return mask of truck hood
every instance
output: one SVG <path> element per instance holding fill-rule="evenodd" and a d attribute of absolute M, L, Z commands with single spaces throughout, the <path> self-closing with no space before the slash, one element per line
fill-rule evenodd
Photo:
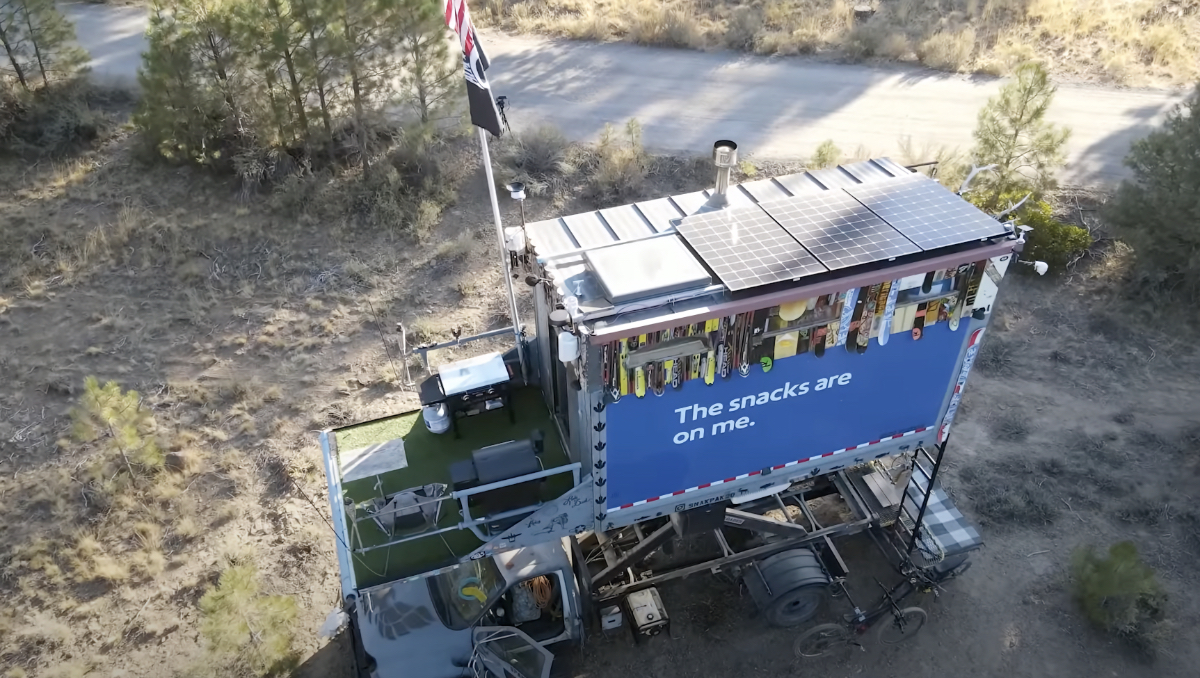
<path fill-rule="evenodd" d="M 426 581 L 419 580 L 379 587 L 363 593 L 356 607 L 357 625 L 364 649 L 375 659 L 376 668 L 372 678 L 456 678 L 463 675 L 472 651 L 472 637 L 470 629 L 456 631 L 445 626 L 435 611 Z"/>

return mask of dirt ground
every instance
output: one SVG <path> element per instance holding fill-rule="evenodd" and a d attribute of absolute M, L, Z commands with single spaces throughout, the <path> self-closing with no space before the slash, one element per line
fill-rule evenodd
<path fill-rule="evenodd" d="M 130 140 L 119 135 L 99 151 L 62 165 L 1 162 L 0 223 L 5 224 L 0 273 L 0 662 L 9 677 L 185 675 L 212 662 L 199 629 L 198 600 L 229 563 L 257 563 L 264 592 L 294 596 L 300 609 L 295 629 L 301 676 L 348 676 L 345 640 L 319 641 L 315 631 L 338 600 L 338 584 L 315 430 L 412 408 L 417 398 L 405 388 L 394 323 L 403 321 L 414 339 L 448 339 L 453 327 L 469 335 L 506 322 L 483 178 L 469 151 L 448 148 L 466 167 L 458 201 L 422 240 L 396 232 L 284 214 L 263 197 L 239 201 L 236 187 L 191 170 L 141 167 L 133 160 Z M 1200 523 L 1193 505 L 1200 492 L 1200 401 L 1197 354 L 1159 300 L 1129 301 L 1112 288 L 1123 256 L 1117 254 L 1064 281 L 1017 279 L 1007 287 L 954 429 L 945 483 L 988 542 L 970 572 L 929 608 L 929 628 L 909 646 L 802 667 L 791 659 L 792 631 L 769 630 L 735 588 L 704 576 L 664 586 L 664 600 L 673 617 L 672 636 L 639 647 L 627 639 L 591 639 L 582 650 L 563 649 L 559 669 L 578 678 L 784 674 L 1148 676 L 1191 676 L 1200 658 L 1195 558 L 1200 557 Z M 97 450 L 69 438 L 70 413 L 89 374 L 137 390 L 155 416 L 163 447 L 189 460 L 130 504 L 100 506 L 79 474 Z M 1068 597 L 1066 566 L 1075 545 L 1134 539 L 1170 592 L 1175 638 L 1154 662 L 1087 627 Z M 868 576 L 888 576 L 864 544 L 847 544 L 855 592 L 866 601 L 874 586 Z M 708 176 L 679 170 L 645 186 L 646 195 L 668 194 L 707 183 Z M 558 206 L 536 197 L 527 204 L 531 219 L 594 207 L 569 190 Z M 505 200 L 506 220 L 518 218 Z"/>

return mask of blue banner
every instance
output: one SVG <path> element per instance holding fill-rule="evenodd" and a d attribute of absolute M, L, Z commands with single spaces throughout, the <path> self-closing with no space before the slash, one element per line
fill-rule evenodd
<path fill-rule="evenodd" d="M 970 332 L 952 332 L 944 321 L 926 329 L 921 340 L 914 341 L 908 332 L 893 334 L 885 347 L 873 342 L 864 354 L 850 353 L 842 346 L 827 350 L 820 359 L 811 352 L 775 361 L 769 373 L 755 365 L 747 378 L 736 374 L 707 386 L 701 378 L 685 382 L 678 391 L 668 386 L 664 395 L 639 398 L 630 393 L 607 407 L 607 505 L 611 509 L 923 428 L 937 426 L 942 403 L 955 384 L 957 361 Z"/>

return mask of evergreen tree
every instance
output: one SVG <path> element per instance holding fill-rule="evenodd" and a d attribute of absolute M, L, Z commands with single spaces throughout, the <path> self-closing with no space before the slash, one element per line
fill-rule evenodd
<path fill-rule="evenodd" d="M 207 162 L 219 156 L 233 127 L 240 128 L 240 115 L 236 102 L 240 93 L 235 85 L 234 52 L 230 44 L 231 26 L 228 14 L 222 12 L 223 6 L 212 0 L 174 0 L 169 2 L 156 1 L 152 7 L 147 33 L 148 48 L 139 71 L 142 99 L 135 120 L 160 153 L 170 158 Z"/>
<path fill-rule="evenodd" d="M 434 0 L 411 0 L 407 24 L 400 37 L 400 47 L 404 60 L 403 85 L 405 95 L 424 127 L 455 107 L 465 92 L 461 82 L 462 60 L 450 58 L 449 43 L 440 4 Z"/>
<path fill-rule="evenodd" d="M 263 76 L 266 89 L 283 138 L 281 142 L 285 144 L 308 140 L 309 126 L 306 101 L 309 83 L 301 69 L 302 50 L 307 36 L 292 4 L 284 0 L 263 0 L 263 2 L 248 2 L 242 5 L 241 47 L 249 53 L 256 52 L 258 69 Z"/>
<path fill-rule="evenodd" d="M 1141 277 L 1150 284 L 1190 292 L 1200 291 L 1200 192 L 1196 191 L 1200 183 L 1200 85 L 1189 98 L 1169 114 L 1162 128 L 1134 143 L 1125 163 L 1132 169 L 1134 181 L 1123 182 L 1109 206 L 1107 218 L 1119 237 L 1133 247 Z"/>
<path fill-rule="evenodd" d="M 340 74 L 342 63 L 338 53 L 342 46 L 335 27 L 331 25 L 336 16 L 337 6 L 330 0 L 293 0 L 293 11 L 298 18 L 300 26 L 306 38 L 300 53 L 300 68 L 305 74 L 305 79 L 315 87 L 320 114 L 326 139 L 332 134 L 332 121 L 335 104 L 335 85 Z"/>
<path fill-rule="evenodd" d="M 5 56 L 13 74 L 23 89 L 28 90 L 29 84 L 25 72 L 25 65 L 24 48 L 25 36 L 21 28 L 21 23 L 17 3 L 13 0 L 0 0 L 0 45 L 5 49 Z"/>
<path fill-rule="evenodd" d="M 149 44 L 139 76 L 144 96 L 136 121 L 163 154 L 206 163 L 218 157 L 239 157 L 261 177 L 271 149 L 328 143 L 340 121 L 352 120 L 364 163 L 370 156 L 374 118 L 383 118 L 394 101 L 398 82 L 416 111 L 422 139 L 433 121 L 444 116 L 461 92 L 457 65 L 450 54 L 440 5 L 434 0 L 156 0 L 147 34 Z M 4 2 L 41 2 L 49 0 L 0 0 Z"/>
<path fill-rule="evenodd" d="M 1012 81 L 1003 86 L 997 96 L 992 98 L 980 112 L 974 136 L 976 143 L 973 153 L 974 162 L 979 165 L 996 164 L 995 174 L 980 175 L 979 180 L 987 189 L 986 208 L 993 208 L 1001 195 L 1021 191 L 1033 191 L 1036 197 L 1055 185 L 1054 173 L 1065 161 L 1064 149 L 1070 130 L 1047 123 L 1045 117 L 1056 90 L 1043 66 L 1032 62 L 1018 66 Z"/>
<path fill-rule="evenodd" d="M 89 55 L 75 44 L 74 26 L 56 7 L 53 0 L 0 0 L 0 44 L 5 52 L 4 57 L 22 88 L 29 91 L 38 87 L 38 79 L 41 87 L 49 86 L 53 81 L 69 79 L 78 74 L 87 63 Z"/>

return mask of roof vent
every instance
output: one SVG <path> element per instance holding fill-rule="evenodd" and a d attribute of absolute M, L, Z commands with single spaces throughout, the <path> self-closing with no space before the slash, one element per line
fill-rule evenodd
<path fill-rule="evenodd" d="M 737 163 L 737 144 L 729 140 L 720 140 L 714 143 L 713 152 L 713 159 L 716 170 L 716 185 L 712 195 L 697 212 L 698 213 L 720 210 L 729 206 L 727 195 L 732 169 Z"/>

